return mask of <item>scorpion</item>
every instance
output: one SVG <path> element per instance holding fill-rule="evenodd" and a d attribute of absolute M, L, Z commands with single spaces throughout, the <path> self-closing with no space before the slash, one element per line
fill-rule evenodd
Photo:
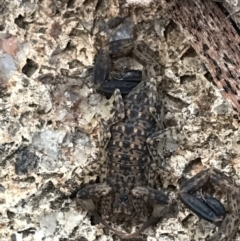
<path fill-rule="evenodd" d="M 83 207 L 108 229 L 124 239 L 136 237 L 147 228 L 157 222 L 171 202 L 166 194 L 155 186 L 154 182 L 160 170 L 165 168 L 161 165 L 164 157 L 157 151 L 156 144 L 165 138 L 168 130 L 164 128 L 163 113 L 163 105 L 157 93 L 157 84 L 155 78 L 155 68 L 158 63 L 154 52 L 147 44 L 142 41 L 135 43 L 132 38 L 110 41 L 108 47 L 102 48 L 97 56 L 93 77 L 93 81 L 103 93 L 109 96 L 113 94 L 115 110 L 108 121 L 98 116 L 100 131 L 99 139 L 100 149 L 98 157 L 87 167 L 88 171 L 100 172 L 100 183 L 88 184 L 77 192 L 77 199 Z M 237 231 L 240 221 L 239 213 L 240 205 L 239 187 L 226 175 L 219 170 L 212 167 L 202 171 L 182 184 L 178 192 L 178 197 L 185 206 L 201 218 L 218 225 L 219 229 L 209 240 L 223 240 L 228 241 L 232 240 Z M 144 66 L 143 71 L 129 70 L 121 74 L 120 78 L 109 81 L 110 75 L 110 56 L 114 56 L 117 51 L 125 55 L 131 52 L 136 59 Z M 209 195 L 205 197 L 194 194 L 209 182 L 219 186 L 227 193 L 228 205 L 228 214 L 219 200 Z M 144 223 L 138 230 L 130 234 L 117 230 L 107 223 L 107 220 L 131 220 L 133 217 Z M 101 200 L 100 215 L 93 200 Z M 148 214 L 147 205 L 152 207 L 152 211 Z"/>

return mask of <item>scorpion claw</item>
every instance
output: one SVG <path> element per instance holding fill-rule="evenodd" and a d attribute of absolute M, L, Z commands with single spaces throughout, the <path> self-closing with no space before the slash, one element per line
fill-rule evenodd
<path fill-rule="evenodd" d="M 209 240 L 217 240 L 217 237 L 223 236 L 227 238 L 218 238 L 221 240 L 231 240 L 237 231 L 240 221 L 239 215 L 240 205 L 239 192 L 239 187 L 234 183 L 232 179 L 227 176 L 219 170 L 214 168 L 210 168 L 200 172 L 190 179 L 185 182 L 180 188 L 179 197 L 182 202 L 191 210 L 200 217 L 208 221 L 220 226 L 218 232 Z M 209 196 L 200 198 L 195 196 L 194 193 L 203 187 L 208 181 L 218 186 L 227 193 L 228 203 L 228 208 L 229 212 L 226 214 L 223 206 L 220 201 L 213 197 Z M 221 224 L 218 223 L 220 220 Z"/>
<path fill-rule="evenodd" d="M 185 193 L 180 195 L 180 200 L 192 211 L 200 217 L 208 221 L 213 223 L 217 223 L 220 221 L 222 221 L 225 215 L 225 209 L 223 205 L 222 205 L 220 201 L 213 197 L 209 197 L 205 199 L 199 198 L 194 196 L 190 194 Z"/>
<path fill-rule="evenodd" d="M 99 91 L 99 92 L 103 94 L 107 97 L 110 97 L 116 89 L 119 89 L 122 95 L 124 96 L 127 94 L 141 82 L 142 78 L 142 72 L 138 70 L 131 70 L 121 73 L 119 77 L 112 76 L 111 80 L 110 77 L 110 66 L 111 66 L 109 53 L 104 48 L 103 48 L 97 56 L 96 60 L 96 64 L 93 73 L 93 82 L 96 87 Z M 119 48 L 121 47 L 117 45 L 124 40 L 119 40 L 111 42 L 109 47 L 111 52 L 115 53 L 111 51 L 111 47 L 114 49 L 115 44 Z M 127 44 L 128 42 L 130 40 L 127 40 Z"/>
<path fill-rule="evenodd" d="M 93 82 L 98 88 L 102 84 L 107 80 L 109 76 L 110 66 L 110 59 L 109 55 L 105 49 L 101 49 L 98 55 L 97 56 L 95 66 L 93 73 Z"/>

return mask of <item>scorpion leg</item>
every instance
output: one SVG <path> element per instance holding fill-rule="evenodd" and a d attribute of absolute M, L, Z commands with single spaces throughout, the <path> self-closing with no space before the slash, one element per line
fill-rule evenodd
<path fill-rule="evenodd" d="M 158 175 L 158 171 L 160 168 L 165 171 L 167 171 L 166 166 L 165 168 L 162 164 L 164 160 L 164 157 L 158 150 L 156 143 L 161 143 L 161 147 L 163 154 L 164 152 L 164 146 L 166 142 L 167 136 L 173 135 L 172 134 L 173 128 L 166 128 L 166 129 L 156 132 L 149 137 L 148 137 L 146 142 L 149 152 L 150 153 L 152 158 L 149 164 L 149 166 L 152 168 L 149 168 L 149 179 L 148 177 L 149 183 L 153 185 L 154 179 L 155 181 L 155 176 Z M 152 184 L 151 182 L 152 180 Z"/>
<path fill-rule="evenodd" d="M 138 41 L 134 46 L 133 50 L 133 54 L 134 56 L 138 61 L 140 63 L 144 66 L 146 65 L 153 66 L 153 65 L 158 63 L 158 60 L 157 62 L 156 57 L 154 51 L 143 41 Z"/>
<path fill-rule="evenodd" d="M 151 113 L 157 124 L 161 130 L 153 134 L 149 137 L 148 138 L 146 142 L 148 147 L 149 152 L 151 155 L 152 159 L 149 164 L 152 168 L 149 168 L 149 176 L 148 180 L 150 181 L 149 183 L 153 185 L 154 179 L 156 178 L 154 178 L 157 174 L 156 170 L 160 167 L 163 169 L 165 169 L 162 165 L 162 164 L 164 157 L 160 154 L 158 150 L 157 151 L 156 143 L 162 141 L 160 142 L 164 145 L 167 136 L 169 136 L 172 132 L 172 128 L 169 128 L 163 129 L 163 110 L 162 105 L 160 101 L 158 101 L 157 94 L 157 88 L 156 81 L 155 79 L 150 77 L 150 73 L 146 73 L 149 79 L 147 83 L 146 82 L 149 95 L 149 109 Z M 160 113 L 157 113 L 156 109 L 161 110 Z"/>
<path fill-rule="evenodd" d="M 102 174 L 101 178 L 100 176 L 101 182 L 104 182 L 104 176 L 106 173 L 104 166 L 106 158 L 105 155 L 105 149 L 111 137 L 110 126 L 122 120 L 125 116 L 124 105 L 121 94 L 119 90 L 120 89 L 116 89 L 113 94 L 114 100 L 114 109 L 115 109 L 108 121 L 105 121 L 100 115 L 96 114 L 95 117 L 98 120 L 99 126 L 100 131 L 99 132 L 98 140 L 96 140 L 97 144 L 99 148 L 99 153 L 96 153 L 97 158 L 95 158 L 85 167 L 84 172 L 86 175 L 92 172 L 96 172 L 99 168 L 100 166 L 101 176 Z"/>
<path fill-rule="evenodd" d="M 240 211 L 240 204 L 239 189 L 235 190 L 233 188 L 228 195 L 228 203 L 229 213 L 225 217 L 221 224 L 220 223 L 219 231 L 211 237 L 206 240 L 210 241 L 214 241 L 216 240 L 223 241 L 232 241 L 237 231 L 240 224 L 239 209 Z"/>
<path fill-rule="evenodd" d="M 146 88 L 148 93 L 149 99 L 149 110 L 151 114 L 156 122 L 159 129 L 163 129 L 164 127 L 163 123 L 164 119 L 164 111 L 162 103 L 159 99 L 158 96 L 156 79 L 154 78 L 155 74 L 155 72 L 153 68 L 153 66 L 146 66 L 143 70 L 143 77 L 142 77 L 146 84 Z"/>
<path fill-rule="evenodd" d="M 100 198 L 106 196 L 111 193 L 112 190 L 110 186 L 106 184 L 91 184 L 93 185 L 89 185 L 82 189 L 77 193 L 77 197 L 81 206 L 85 209 L 90 213 L 100 222 L 107 228 L 115 233 L 119 235 L 126 235 L 126 234 L 120 231 L 115 229 L 108 224 L 99 214 L 96 209 L 96 207 L 92 199 L 96 198 Z"/>
<path fill-rule="evenodd" d="M 162 213 L 169 201 L 168 197 L 161 191 L 150 188 L 138 186 L 131 190 L 133 196 L 137 198 L 139 198 L 145 201 L 146 202 L 154 203 L 154 208 L 151 216 L 143 225 L 139 230 L 135 232 L 130 234 L 122 235 L 121 238 L 125 239 L 132 238 L 138 235 L 154 223 L 158 221 L 158 220 L 161 216 Z"/>
<path fill-rule="evenodd" d="M 94 118 L 97 119 L 97 120 L 99 124 L 99 133 L 98 135 L 94 135 L 95 144 L 98 149 L 100 149 L 100 154 L 98 150 L 97 151 L 94 156 L 96 156 L 96 158 L 92 158 L 94 159 L 84 168 L 84 174 L 86 175 L 92 172 L 94 172 L 98 171 L 102 156 L 102 150 L 105 150 L 106 147 L 110 138 L 111 138 L 111 134 L 107 123 L 100 115 L 96 114 L 95 114 Z"/>
<path fill-rule="evenodd" d="M 100 136 L 102 136 L 102 145 L 100 149 L 101 167 L 100 165 L 101 175 L 101 182 L 104 182 L 106 179 L 106 175 L 103 176 L 103 173 L 106 174 L 105 166 L 108 166 L 106 165 L 106 161 L 105 148 L 106 148 L 111 137 L 110 126 L 111 126 L 120 121 L 125 117 L 124 105 L 122 97 L 119 89 L 116 89 L 113 94 L 114 101 L 113 106 L 114 104 L 114 111 L 111 116 L 107 122 L 102 118 L 100 118 Z M 102 196 L 101 208 L 103 215 L 103 216 L 107 216 L 110 212 L 112 207 L 108 204 L 111 203 L 112 196 L 111 195 L 107 195 L 103 197 Z"/>
<path fill-rule="evenodd" d="M 107 223 L 98 213 L 94 204 L 93 199 L 97 199 L 102 198 L 102 208 L 105 214 L 107 213 L 111 207 L 109 205 L 109 199 L 111 199 L 111 194 L 112 188 L 104 182 L 106 178 L 106 171 L 104 167 L 104 162 L 106 162 L 105 149 L 111 137 L 110 126 L 121 120 L 125 117 L 124 105 L 120 91 L 116 89 L 113 94 L 114 100 L 115 110 L 112 115 L 108 122 L 107 122 L 97 114 L 96 118 L 98 119 L 99 123 L 100 132 L 99 137 L 99 146 L 100 152 L 98 156 L 98 159 L 94 159 L 88 166 L 86 170 L 89 171 L 98 169 L 100 165 L 101 176 L 100 174 L 101 184 L 94 184 L 90 185 L 90 184 L 78 191 L 77 197 L 81 205 L 89 212 L 96 217 L 96 219 L 100 222 L 106 227 L 114 232 L 119 235 L 124 235 L 126 234 L 113 228 L 109 225 Z"/>
<path fill-rule="evenodd" d="M 111 112 L 112 115 L 108 121 L 109 126 L 110 125 L 113 125 L 118 122 L 125 118 L 124 102 L 123 101 L 120 90 L 118 89 L 117 88 L 114 92 L 113 97 L 114 95 L 114 104 L 113 102 L 114 108 L 114 112 Z"/>
<path fill-rule="evenodd" d="M 113 102 L 114 107 L 114 111 L 111 116 L 107 123 L 102 117 L 100 120 L 100 125 L 101 123 L 100 130 L 100 136 L 102 136 L 102 141 L 101 139 L 102 145 L 100 151 L 101 164 L 100 169 L 101 171 L 100 182 L 104 182 L 106 179 L 106 173 L 107 175 L 105 168 L 107 166 L 106 162 L 107 158 L 105 152 L 105 148 L 106 148 L 111 137 L 110 126 L 111 126 L 120 121 L 125 117 L 124 105 L 122 97 L 119 89 L 116 89 L 113 94 L 114 100 L 114 104 Z M 108 216 L 111 210 L 111 206 L 108 204 L 111 203 L 112 196 L 110 195 L 105 195 L 102 199 L 101 205 L 101 209 L 103 216 Z"/>
<path fill-rule="evenodd" d="M 101 176 L 100 175 L 101 182 L 104 178 L 105 173 L 106 175 L 106 171 L 103 164 L 104 164 L 105 160 L 105 149 L 111 137 L 111 133 L 110 132 L 109 127 L 106 121 L 97 114 L 96 113 L 95 117 L 98 121 L 99 125 L 99 135 L 95 136 L 94 137 L 96 144 L 100 151 L 97 151 L 94 156 L 95 156 L 90 162 L 84 169 L 84 175 L 89 175 L 90 173 L 94 173 L 99 172 L 99 170 L 100 168 Z"/>
<path fill-rule="evenodd" d="M 146 204 L 142 198 L 140 198 L 134 197 L 132 200 L 134 208 L 136 211 L 137 217 L 138 215 L 139 220 L 141 220 L 141 222 L 146 222 L 147 220 L 148 212 L 147 214 Z"/>
<path fill-rule="evenodd" d="M 133 45 L 133 40 L 132 38 L 129 38 L 125 39 L 121 39 L 113 41 L 112 40 L 109 44 L 109 52 L 111 55 L 112 56 L 116 58 L 116 57 L 125 56 L 129 53 L 130 53 L 133 48 L 134 44 Z"/>
<path fill-rule="evenodd" d="M 104 183 L 105 184 L 90 184 L 78 191 L 77 196 L 78 199 L 80 199 L 80 202 L 86 200 L 91 200 L 97 198 L 101 198 L 99 197 L 105 196 L 111 192 L 111 187 L 108 185 Z M 90 201 L 89 207 L 87 202 L 84 202 L 83 205 L 88 211 L 91 211 L 95 209 L 95 206 L 92 205 Z"/>
<path fill-rule="evenodd" d="M 91 213 L 99 219 L 99 215 L 96 210 L 95 203 L 94 205 L 93 199 L 100 198 L 109 194 L 112 190 L 110 186 L 104 183 L 104 184 L 90 184 L 78 191 L 77 196 L 77 198 L 82 207 Z"/>
<path fill-rule="evenodd" d="M 229 177 L 219 170 L 214 168 L 210 168 L 202 171 L 187 181 L 180 187 L 179 197 L 183 204 L 200 217 L 208 221 L 215 223 L 222 221 L 218 232 L 212 237 L 208 240 L 216 240 L 216 238 L 220 240 L 230 241 L 234 236 L 239 226 L 240 222 L 239 212 L 240 210 L 240 198 L 239 194 L 240 190 Z M 214 184 L 220 187 L 227 192 L 228 204 L 229 213 L 222 216 L 224 217 L 219 216 L 218 212 L 220 205 L 220 201 L 216 202 L 216 206 L 214 207 L 208 203 L 208 200 L 204 201 L 204 200 L 197 197 L 193 196 L 194 193 L 205 185 L 209 180 Z"/>

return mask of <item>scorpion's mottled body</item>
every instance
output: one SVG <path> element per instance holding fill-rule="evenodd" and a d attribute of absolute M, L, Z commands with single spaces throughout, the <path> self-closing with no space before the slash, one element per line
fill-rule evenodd
<path fill-rule="evenodd" d="M 116 196 L 125 194 L 129 197 L 132 196 L 131 192 L 133 188 L 140 186 L 145 187 L 150 186 L 148 176 L 151 166 L 152 158 L 147 145 L 147 139 L 155 133 L 158 129 L 156 121 L 153 117 L 149 110 L 149 97 L 147 87 L 147 82 L 143 82 L 124 98 L 124 102 L 125 118 L 111 127 L 111 138 L 107 147 L 108 165 L 107 183 L 112 187 L 113 192 Z M 130 215 L 137 210 L 130 210 L 119 210 L 122 214 L 125 212 Z M 142 202 L 136 198 L 135 198 L 131 199 L 132 202 Z M 143 204 L 141 208 L 146 208 Z M 134 206 L 130 205 L 128 206 L 132 207 Z"/>
<path fill-rule="evenodd" d="M 126 177 L 131 176 L 141 185 L 148 185 L 145 175 L 145 169 L 146 169 L 151 157 L 147 148 L 146 141 L 149 136 L 155 132 L 156 128 L 156 123 L 155 121 L 149 112 L 149 106 L 148 104 L 149 100 L 146 92 L 138 87 L 138 91 L 134 90 L 126 97 L 124 99 L 125 118 L 123 120 L 111 127 L 111 138 L 107 147 L 108 155 L 108 167 L 109 171 L 107 181 L 111 184 L 113 179 L 115 183 L 116 176 L 121 175 Z M 121 188 L 128 192 L 124 187 L 125 183 L 120 183 L 119 187 L 114 183 L 112 185 L 114 192 L 118 192 Z M 130 184 L 134 185 L 132 181 Z"/>
<path fill-rule="evenodd" d="M 168 130 L 163 128 L 162 105 L 158 97 L 156 81 L 154 80 L 156 63 L 153 52 L 145 43 L 136 43 L 132 48 L 129 40 L 125 41 L 115 41 L 109 46 L 119 51 L 123 47 L 123 53 L 128 52 L 130 48 L 137 60 L 144 65 L 142 82 L 129 93 L 123 100 L 119 88 L 124 91 L 132 88 L 136 83 L 128 85 L 126 75 L 135 78 L 134 72 L 129 72 L 120 79 L 124 82 L 115 81 L 118 87 L 114 89 L 114 85 L 106 81 L 109 76 L 110 64 L 109 53 L 103 49 L 97 57 L 96 68 L 93 75 L 95 84 L 101 84 L 102 90 L 113 94 L 115 111 L 107 122 L 99 116 L 100 134 L 100 151 L 98 156 L 86 169 L 87 171 L 99 172 L 100 184 L 89 184 L 78 192 L 77 196 L 83 206 L 99 220 L 107 228 L 124 238 L 131 238 L 137 235 L 154 222 L 158 220 L 163 210 L 169 202 L 168 197 L 154 185 L 156 177 L 164 159 L 155 147 L 156 142 L 163 141 Z M 221 223 L 219 231 L 209 240 L 230 241 L 234 237 L 240 222 L 239 214 L 240 208 L 239 188 L 232 180 L 219 170 L 210 168 L 202 171 L 181 185 L 178 195 L 180 199 L 186 206 L 200 217 L 215 224 Z M 209 182 L 218 185 L 227 193 L 229 214 L 226 214 L 223 205 L 216 198 L 209 196 L 196 196 L 196 192 Z M 132 217 L 143 222 L 143 226 L 135 233 L 127 234 L 117 230 L 108 224 L 105 220 L 132 220 Z M 100 216 L 93 200 L 101 200 Z M 147 206 L 153 207 L 151 217 L 147 211 Z"/>
<path fill-rule="evenodd" d="M 141 83 L 128 94 L 123 101 L 119 88 L 113 92 L 115 110 L 108 123 L 103 119 L 99 117 L 100 131 L 100 153 L 97 160 L 92 163 L 90 169 L 100 170 L 100 184 L 90 185 L 79 191 L 78 196 L 83 206 L 94 214 L 103 224 L 116 233 L 126 238 L 133 237 L 158 219 L 161 215 L 162 211 L 168 202 L 168 197 L 162 192 L 154 188 L 154 180 L 161 165 L 161 159 L 155 147 L 155 142 L 165 134 L 163 127 L 162 112 L 162 105 L 158 98 L 156 82 L 154 78 L 150 77 L 150 71 L 154 72 L 153 66 L 147 66 L 144 70 L 144 76 Z M 135 218 L 145 222 L 142 228 L 133 234 L 127 235 L 110 227 L 104 220 L 109 220 L 109 216 L 113 220 L 126 220 Z M 101 199 L 101 212 L 102 218 L 98 215 L 92 199 Z M 147 206 L 151 205 L 153 210 L 150 219 L 146 221 L 148 215 Z M 142 43 L 134 48 L 136 54 L 139 49 L 149 48 Z M 152 51 L 147 51 L 146 62 L 151 62 Z M 104 69 L 102 62 L 99 62 L 99 69 L 102 73 Z M 107 55 L 101 50 L 102 58 L 97 58 L 102 60 Z M 145 60 L 141 52 L 138 58 Z"/>

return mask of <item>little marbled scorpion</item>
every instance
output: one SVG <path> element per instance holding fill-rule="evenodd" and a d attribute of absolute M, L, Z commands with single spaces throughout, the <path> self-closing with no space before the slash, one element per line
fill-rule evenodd
<path fill-rule="evenodd" d="M 123 238 L 131 238 L 137 236 L 148 227 L 159 220 L 163 211 L 170 203 L 168 196 L 153 184 L 162 167 L 163 157 L 156 148 L 156 143 L 163 139 L 167 131 L 164 127 L 162 102 L 157 93 L 157 85 L 154 75 L 154 65 L 158 63 L 154 52 L 145 42 L 135 42 L 131 39 L 121 39 L 110 42 L 107 47 L 101 49 L 97 56 L 93 76 L 93 81 L 103 93 L 109 95 L 113 94 L 115 110 L 108 121 L 98 116 L 100 131 L 100 151 L 98 157 L 86 168 L 91 172 L 98 172 L 100 181 L 96 184 L 89 184 L 79 190 L 77 194 L 77 198 L 81 205 L 108 229 Z M 219 170 L 212 168 L 203 171 L 185 182 L 180 188 L 178 195 L 181 201 L 191 210 L 200 217 L 210 222 L 220 225 L 219 231 L 209 240 L 232 240 L 239 226 L 239 220 L 240 200 L 239 189 L 232 180 Z M 122 73 L 120 77 L 110 81 L 110 56 L 114 56 L 116 52 L 120 52 L 124 55 L 130 53 L 144 66 L 143 71 L 130 70 Z M 229 213 L 226 214 L 224 207 L 217 199 L 211 196 L 199 197 L 194 194 L 209 181 L 219 186 L 227 193 Z M 128 234 L 114 228 L 106 221 L 129 220 L 134 218 L 143 224 L 136 232 Z M 94 200 L 100 200 L 101 206 L 98 211 Z M 148 212 L 147 206 L 151 206 L 151 213 Z"/>

